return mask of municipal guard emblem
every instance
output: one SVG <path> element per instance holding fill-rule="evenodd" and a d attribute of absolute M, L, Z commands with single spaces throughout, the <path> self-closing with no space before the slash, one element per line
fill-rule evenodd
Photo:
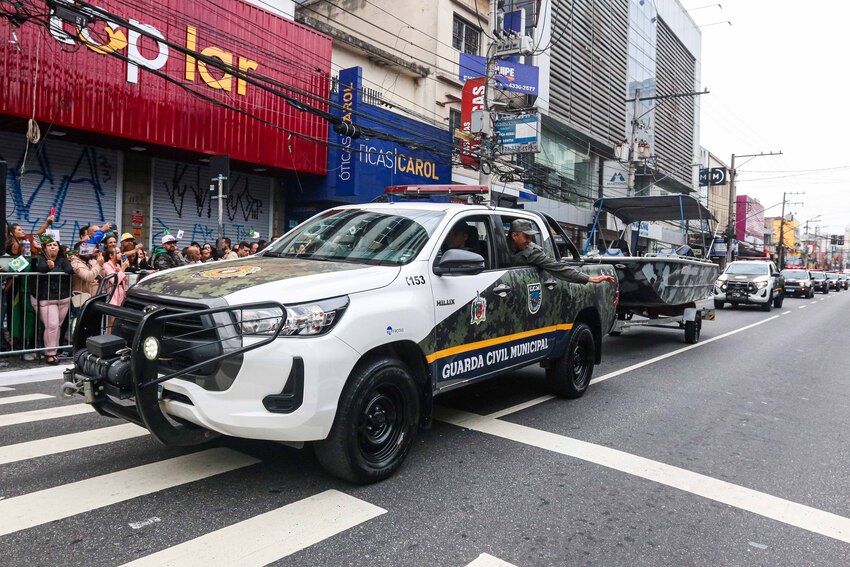
<path fill-rule="evenodd" d="M 540 283 L 527 284 L 528 294 L 528 308 L 531 314 L 535 314 L 539 311 L 542 301 L 542 289 Z"/>
<path fill-rule="evenodd" d="M 486 321 L 486 316 L 487 304 L 486 299 L 477 294 L 471 305 L 471 324 L 475 325 Z"/>
<path fill-rule="evenodd" d="M 231 267 L 206 270 L 194 273 L 191 277 L 201 279 L 222 279 L 239 278 L 247 276 L 260 270 L 261 268 L 257 266 L 240 266 L 236 267 Z"/>

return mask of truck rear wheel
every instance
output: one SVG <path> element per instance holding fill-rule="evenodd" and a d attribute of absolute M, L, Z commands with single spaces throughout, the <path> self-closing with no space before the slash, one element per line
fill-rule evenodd
<path fill-rule="evenodd" d="M 592 331 L 585 323 L 580 322 L 575 324 L 571 332 L 566 350 L 561 357 L 553 361 L 552 365 L 546 370 L 546 380 L 551 390 L 558 396 L 572 399 L 581 397 L 587 389 L 593 373 L 595 352 L 595 343 Z"/>
<path fill-rule="evenodd" d="M 327 439 L 314 443 L 314 451 L 320 463 L 329 473 L 353 483 L 366 484 L 381 481 L 392 475 L 401 465 L 412 444 L 419 422 L 419 404 L 417 390 L 409 369 L 401 362 L 392 358 L 379 358 L 355 369 L 340 398 L 335 420 Z"/>

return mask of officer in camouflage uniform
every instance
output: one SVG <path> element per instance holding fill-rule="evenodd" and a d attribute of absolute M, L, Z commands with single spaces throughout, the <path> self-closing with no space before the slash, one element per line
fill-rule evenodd
<path fill-rule="evenodd" d="M 542 248 L 532 241 L 532 236 L 540 233 L 531 221 L 516 218 L 510 225 L 508 243 L 512 253 L 511 258 L 512 263 L 516 265 L 532 265 L 540 268 L 563 280 L 574 283 L 588 283 L 615 282 L 614 277 L 609 275 L 590 276 L 568 265 L 547 256 Z"/>

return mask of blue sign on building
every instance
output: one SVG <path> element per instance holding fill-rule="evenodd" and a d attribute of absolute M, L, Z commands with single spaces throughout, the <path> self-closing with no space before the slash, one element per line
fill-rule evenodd
<path fill-rule="evenodd" d="M 498 87 L 508 91 L 516 92 L 528 95 L 538 95 L 539 68 L 534 66 L 526 65 L 507 60 L 496 60 L 495 65 L 495 80 Z M 460 81 L 465 83 L 469 78 L 484 77 L 486 68 L 486 59 L 482 56 L 460 53 L 459 74 Z"/>
<path fill-rule="evenodd" d="M 290 193 L 287 197 L 292 213 L 301 220 L 313 213 L 336 204 L 369 202 L 381 194 L 386 186 L 409 184 L 451 184 L 451 149 L 454 136 L 448 131 L 366 103 L 362 97 L 362 69 L 356 67 L 340 71 L 339 78 L 338 106 L 331 107 L 331 113 L 357 126 L 370 128 L 398 139 L 410 140 L 412 148 L 405 144 L 373 138 L 357 138 L 337 133 L 331 125 L 329 134 L 328 175 L 312 187 L 308 187 L 300 194 Z"/>

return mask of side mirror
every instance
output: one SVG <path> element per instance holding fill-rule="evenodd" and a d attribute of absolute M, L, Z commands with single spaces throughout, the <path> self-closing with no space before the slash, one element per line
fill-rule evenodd
<path fill-rule="evenodd" d="M 439 276 L 446 275 L 472 275 L 477 274 L 484 270 L 485 266 L 485 258 L 479 254 L 467 250 L 457 249 L 450 249 L 443 253 L 441 257 L 435 262 L 433 269 L 434 274 Z"/>

